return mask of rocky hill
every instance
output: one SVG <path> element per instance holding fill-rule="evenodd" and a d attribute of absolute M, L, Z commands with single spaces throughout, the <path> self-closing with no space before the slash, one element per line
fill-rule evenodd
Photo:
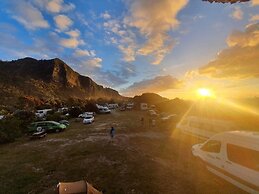
<path fill-rule="evenodd" d="M 64 62 L 58 58 L 47 60 L 38 60 L 31 58 L 24 58 L 12 61 L 0 61 L 0 99 L 1 105 L 13 105 L 21 103 L 21 101 L 27 100 L 35 104 L 45 102 L 58 103 L 73 99 L 82 100 L 103 98 L 106 99 L 124 99 L 117 91 L 110 88 L 106 88 L 94 82 L 91 78 L 81 75 L 73 70 Z"/>

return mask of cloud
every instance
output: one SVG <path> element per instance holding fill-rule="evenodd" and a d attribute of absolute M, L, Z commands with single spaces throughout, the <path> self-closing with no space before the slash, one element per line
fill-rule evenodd
<path fill-rule="evenodd" d="M 12 18 L 13 18 L 20 23 L 26 28 L 30 30 L 34 30 L 40 28 L 49 28 L 49 23 L 44 18 L 42 14 L 38 9 L 28 2 L 27 2 L 23 0 L 19 0 L 21 1 L 14 2 L 13 6 L 14 10 L 12 12 L 11 10 Z"/>
<path fill-rule="evenodd" d="M 67 30 L 73 23 L 73 21 L 68 17 L 64 15 L 58 15 L 54 17 L 55 22 L 57 27 L 62 31 Z"/>
<path fill-rule="evenodd" d="M 95 57 L 95 58 L 85 61 L 85 64 L 88 65 L 92 67 L 97 67 L 98 68 L 102 67 L 102 63 L 101 65 L 102 59 L 98 57 Z"/>
<path fill-rule="evenodd" d="M 135 34 L 120 21 L 119 20 L 111 19 L 107 21 L 105 21 L 103 25 L 106 31 L 106 32 L 109 36 L 109 42 L 112 44 L 116 45 L 117 48 L 122 52 L 123 56 L 123 61 L 126 62 L 131 62 L 135 60 L 136 51 L 137 47 L 135 39 Z"/>
<path fill-rule="evenodd" d="M 106 10 L 102 15 L 101 13 L 101 17 L 104 19 L 110 19 L 111 17 L 111 16 Z"/>
<path fill-rule="evenodd" d="M 127 88 L 122 91 L 124 94 L 128 95 L 137 94 L 141 94 L 147 92 L 154 92 L 156 93 L 164 91 L 170 89 L 177 89 L 182 87 L 183 86 L 183 82 L 175 78 L 170 75 L 165 75 L 167 76 L 158 76 L 152 79 L 148 79 L 138 82 L 136 82 Z"/>
<path fill-rule="evenodd" d="M 85 43 L 84 41 L 73 37 L 67 39 L 65 38 L 61 38 L 59 42 L 61 46 L 68 48 L 76 48 L 80 45 L 84 45 Z"/>
<path fill-rule="evenodd" d="M 254 6 L 258 6 L 259 4 L 259 0 L 252 0 L 252 5 Z"/>
<path fill-rule="evenodd" d="M 82 56 L 91 56 L 90 52 L 87 50 L 77 49 L 74 54 L 77 56 L 81 57 Z"/>
<path fill-rule="evenodd" d="M 35 5 L 39 6 L 40 8 L 45 9 L 50 12 L 53 13 L 67 12 L 72 10 L 75 9 L 75 5 L 71 3 L 66 4 L 65 2 L 64 4 L 64 0 L 34 0 Z"/>
<path fill-rule="evenodd" d="M 258 22 L 259 20 L 259 14 L 258 14 L 251 16 L 251 17 L 249 21 L 252 22 Z"/>
<path fill-rule="evenodd" d="M 68 35 L 72 37 L 76 38 L 80 36 L 80 31 L 78 29 L 72 30 L 71 30 L 65 33 Z"/>
<path fill-rule="evenodd" d="M 205 1 L 209 1 L 211 3 L 215 2 L 218 3 L 232 3 L 230 4 L 236 3 L 249 1 L 251 0 L 202 0 Z"/>
<path fill-rule="evenodd" d="M 147 41 L 138 49 L 138 54 L 143 55 L 152 55 L 154 58 L 152 64 L 160 64 L 163 59 L 167 53 L 171 52 L 174 42 L 168 34 L 169 31 L 178 27 L 180 23 L 177 17 L 178 13 L 188 4 L 188 0 L 180 0 L 176 1 L 162 0 L 159 1 L 155 0 L 131 0 L 130 3 L 130 11 L 129 15 L 125 18 L 125 22 L 127 25 L 138 29 L 140 33 Z"/>
<path fill-rule="evenodd" d="M 246 29 L 244 32 L 236 31 L 234 32 L 228 37 L 227 42 L 230 47 L 220 52 L 215 60 L 200 68 L 199 69 L 199 74 L 201 74 L 216 78 L 228 78 L 232 79 L 233 78 L 237 79 L 254 78 L 259 78 L 259 59 L 258 61 L 259 55 L 259 23 L 255 24 L 252 24 L 246 27 Z"/>
<path fill-rule="evenodd" d="M 235 7 L 233 11 L 230 16 L 234 19 L 237 20 L 242 20 L 243 18 L 244 13 L 243 12 L 240 7 Z"/>

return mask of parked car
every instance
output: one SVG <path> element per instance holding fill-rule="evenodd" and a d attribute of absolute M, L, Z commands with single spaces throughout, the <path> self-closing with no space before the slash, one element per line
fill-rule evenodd
<path fill-rule="evenodd" d="M 53 121 L 41 121 L 39 122 L 34 122 L 30 124 L 27 128 L 28 128 L 28 132 L 31 133 L 38 131 L 41 129 L 45 129 L 47 133 L 52 132 L 60 132 L 65 130 L 66 129 L 66 125 Z"/>
<path fill-rule="evenodd" d="M 85 112 L 81 114 L 77 117 L 82 118 L 84 118 L 90 115 L 93 116 L 95 115 L 95 112 Z"/>
<path fill-rule="evenodd" d="M 4 115 L 0 115 L 0 120 L 2 120 L 6 117 Z"/>
<path fill-rule="evenodd" d="M 90 124 L 94 122 L 94 116 L 89 115 L 83 119 L 83 123 L 86 124 Z"/>
<path fill-rule="evenodd" d="M 100 109 L 99 107 L 99 112 L 103 114 L 107 114 L 111 113 L 111 110 L 107 107 L 101 107 Z"/>
<path fill-rule="evenodd" d="M 148 111 L 149 116 L 156 117 L 159 115 L 155 112 L 157 111 L 151 110 Z"/>
<path fill-rule="evenodd" d="M 69 121 L 65 120 L 61 120 L 61 121 L 58 122 L 67 126 L 69 126 Z"/>
<path fill-rule="evenodd" d="M 177 115 L 176 114 L 172 114 L 172 115 L 165 116 L 161 118 L 161 120 L 162 122 L 173 121 L 177 118 Z"/>
<path fill-rule="evenodd" d="M 209 171 L 231 183 L 249 193 L 259 193 L 259 132 L 235 131 L 231 131 L 218 134 L 212 137 L 203 143 L 201 144 L 197 144 L 192 147 L 192 151 L 193 155 L 203 162 L 206 166 Z"/>

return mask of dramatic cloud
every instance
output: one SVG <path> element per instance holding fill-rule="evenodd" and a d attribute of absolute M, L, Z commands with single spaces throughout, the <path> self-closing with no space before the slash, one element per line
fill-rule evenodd
<path fill-rule="evenodd" d="M 238 20 L 242 20 L 243 18 L 243 14 L 244 14 L 240 7 L 235 7 L 234 10 L 230 16 L 234 19 Z"/>
<path fill-rule="evenodd" d="M 127 25 L 138 29 L 141 34 L 147 40 L 138 51 L 138 54 L 143 55 L 152 55 L 154 58 L 152 64 L 160 64 L 163 59 L 167 53 L 171 51 L 174 44 L 174 42 L 168 34 L 169 31 L 177 28 L 180 23 L 176 17 L 179 12 L 187 5 L 188 0 L 159 0 L 161 1 L 153 0 L 130 0 L 130 12 L 129 16 L 125 18 L 125 22 Z"/>
<path fill-rule="evenodd" d="M 20 23 L 26 28 L 30 30 L 34 30 L 38 28 L 48 28 L 49 26 L 48 22 L 45 20 L 42 14 L 38 9 L 28 2 L 21 0 L 16 2 L 15 2 L 13 6 L 14 11 L 11 11 L 12 17 Z"/>
<path fill-rule="evenodd" d="M 120 51 L 122 52 L 123 56 L 123 61 L 126 62 L 131 62 L 135 60 L 136 51 L 137 47 L 134 34 L 129 28 L 128 30 L 124 24 L 118 20 L 112 19 L 109 20 L 103 23 L 103 25 L 106 31 L 106 32 L 109 36 L 109 41 L 111 44 L 115 44 Z"/>
<path fill-rule="evenodd" d="M 137 82 L 133 84 L 124 90 L 122 92 L 127 95 L 137 94 L 141 94 L 147 92 L 155 92 L 155 93 L 164 91 L 170 89 L 177 89 L 182 87 L 183 83 L 183 82 L 169 75 L 165 75 L 167 76 L 158 76 L 152 79 L 142 80 L 144 81 Z"/>
<path fill-rule="evenodd" d="M 216 59 L 205 66 L 199 69 L 199 73 L 210 76 L 216 78 L 234 78 L 238 79 L 251 78 L 259 78 L 259 23 L 255 24 L 248 25 L 244 32 L 235 31 L 228 37 L 227 41 L 229 48 L 224 50 L 220 52 Z"/>
<path fill-rule="evenodd" d="M 71 19 L 64 15 L 58 15 L 54 17 L 55 22 L 57 27 L 62 31 L 67 30 L 73 23 L 73 21 Z"/>

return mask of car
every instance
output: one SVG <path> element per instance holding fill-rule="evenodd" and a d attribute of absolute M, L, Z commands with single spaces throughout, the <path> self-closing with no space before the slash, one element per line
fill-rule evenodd
<path fill-rule="evenodd" d="M 4 115 L 0 115 L 0 120 L 2 120 L 6 117 Z"/>
<path fill-rule="evenodd" d="M 107 114 L 111 113 L 111 110 L 107 107 L 101 107 L 100 109 L 99 107 L 99 112 L 103 114 Z"/>
<path fill-rule="evenodd" d="M 69 121 L 65 120 L 61 120 L 61 121 L 58 122 L 67 126 L 69 126 Z"/>
<path fill-rule="evenodd" d="M 93 116 L 95 116 L 95 112 L 85 112 L 81 114 L 77 117 L 82 118 L 84 118 L 90 115 Z"/>
<path fill-rule="evenodd" d="M 86 124 L 92 124 L 94 121 L 94 116 L 89 115 L 83 119 L 83 123 Z"/>
<path fill-rule="evenodd" d="M 165 116 L 161 118 L 161 121 L 165 122 L 170 121 L 172 121 L 176 119 L 177 115 L 176 114 L 172 114 L 172 115 Z"/>
<path fill-rule="evenodd" d="M 259 193 L 259 132 L 239 131 L 231 131 L 227 132 L 220 133 L 212 137 L 203 143 L 199 144 L 193 145 L 192 149 L 192 153 L 195 158 L 211 172 L 216 175 L 220 177 L 249 193 Z"/>
<path fill-rule="evenodd" d="M 148 111 L 149 116 L 153 117 L 157 117 L 159 115 L 155 112 L 157 111 L 151 110 Z"/>
<path fill-rule="evenodd" d="M 37 131 L 39 132 L 40 129 L 42 129 L 46 130 L 47 133 L 54 132 L 60 132 L 65 130 L 66 129 L 66 125 L 53 121 L 42 121 L 38 122 L 34 122 L 30 124 L 27 128 L 29 133 L 33 133 Z"/>

